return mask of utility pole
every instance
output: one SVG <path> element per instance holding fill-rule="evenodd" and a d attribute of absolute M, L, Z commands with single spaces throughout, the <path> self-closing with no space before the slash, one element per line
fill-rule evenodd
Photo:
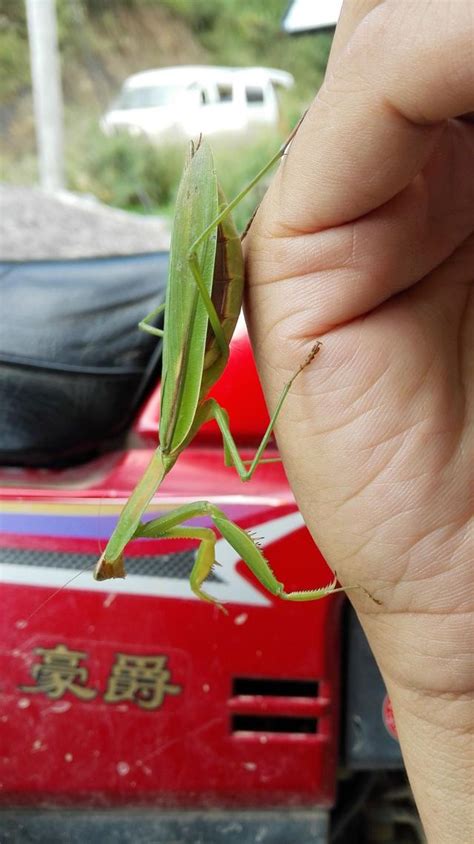
<path fill-rule="evenodd" d="M 64 172 L 63 123 L 63 107 L 55 7 L 55 0 L 26 0 L 26 5 L 29 41 L 31 71 L 38 155 L 38 163 L 40 185 L 45 190 L 53 192 L 63 189 L 65 184 Z"/>

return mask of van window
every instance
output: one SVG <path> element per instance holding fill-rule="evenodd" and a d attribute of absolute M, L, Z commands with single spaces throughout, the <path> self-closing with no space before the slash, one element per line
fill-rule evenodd
<path fill-rule="evenodd" d="M 218 102 L 232 102 L 233 96 L 232 85 L 228 84 L 218 84 L 217 86 Z"/>
<path fill-rule="evenodd" d="M 248 104 L 259 104 L 264 102 L 264 93 L 262 87 L 252 86 L 246 86 L 245 92 L 246 100 Z"/>
<path fill-rule="evenodd" d="M 172 105 L 183 92 L 183 88 L 175 86 L 147 86 L 140 88 L 133 88 L 125 89 L 121 94 L 115 106 L 116 108 L 121 109 L 147 108 L 168 105 Z"/>

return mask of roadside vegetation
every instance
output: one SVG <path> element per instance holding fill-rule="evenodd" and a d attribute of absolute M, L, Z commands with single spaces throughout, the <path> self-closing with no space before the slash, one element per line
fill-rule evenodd
<path fill-rule="evenodd" d="M 283 93 L 281 104 L 282 119 L 278 136 L 267 132 L 250 144 L 232 141 L 232 150 L 222 142 L 214 144 L 218 171 L 228 196 L 232 196 L 261 166 L 288 133 L 320 85 L 332 39 L 329 33 L 291 38 L 283 33 L 280 25 L 288 5 L 286 0 L 183 0 L 56 0 L 65 109 L 66 163 L 69 189 L 96 196 L 105 203 L 144 213 L 169 213 L 172 208 L 186 148 L 156 147 L 146 141 L 121 135 L 109 139 L 100 132 L 99 119 L 127 76 L 144 69 L 178 64 L 265 65 L 289 71 L 297 79 L 294 88 Z M 36 181 L 36 162 L 25 4 L 16 0 L 0 0 L 0 155 L 3 181 L 26 184 Z M 241 226 L 251 208 L 251 201 L 239 211 Z"/>

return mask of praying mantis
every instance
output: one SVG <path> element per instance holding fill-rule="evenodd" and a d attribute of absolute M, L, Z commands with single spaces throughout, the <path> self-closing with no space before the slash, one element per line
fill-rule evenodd
<path fill-rule="evenodd" d="M 229 346 L 242 306 L 244 283 L 244 264 L 241 241 L 230 215 L 233 209 L 285 152 L 298 126 L 286 142 L 234 200 L 227 204 L 217 179 L 211 149 L 203 139 L 191 144 L 177 196 L 177 207 L 171 241 L 169 277 L 165 303 L 139 323 L 141 328 L 163 339 L 163 360 L 159 433 L 159 444 L 143 476 L 125 506 L 96 568 L 94 577 L 98 580 L 125 576 L 124 549 L 132 539 L 147 537 L 198 540 L 200 544 L 190 576 L 190 588 L 200 598 L 215 604 L 226 613 L 225 608 L 203 589 L 202 585 L 214 566 L 216 537 L 213 528 L 186 526 L 193 518 L 206 516 L 235 550 L 260 582 L 271 594 L 288 601 L 312 601 L 341 590 L 335 580 L 327 586 L 303 591 L 286 592 L 283 584 L 276 579 L 261 550 L 248 533 L 232 521 L 215 505 L 206 501 L 189 503 L 162 517 L 143 523 L 143 514 L 163 480 L 203 424 L 214 418 L 222 434 L 226 466 L 234 466 L 242 481 L 249 481 L 260 462 L 268 462 L 262 457 L 287 395 L 295 379 L 315 357 L 321 344 L 316 342 L 303 363 L 285 385 L 265 433 L 252 461 L 243 461 L 231 433 L 227 412 L 208 393 L 225 368 L 229 355 Z M 164 309 L 164 330 L 154 327 L 153 320 Z"/>

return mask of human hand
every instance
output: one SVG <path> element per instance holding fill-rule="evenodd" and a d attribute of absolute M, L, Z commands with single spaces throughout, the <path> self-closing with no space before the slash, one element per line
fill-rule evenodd
<path fill-rule="evenodd" d="M 391 695 L 406 766 L 430 843 L 467 841 L 470 818 L 469 731 L 472 727 L 472 663 L 468 641 L 472 636 L 472 536 L 469 544 L 469 427 L 473 406 L 472 368 L 474 247 L 474 122 L 459 117 L 474 110 L 474 42 L 473 7 L 469 0 L 412 0 L 405 2 L 362 0 L 346 4 L 336 34 L 325 82 L 295 137 L 246 239 L 249 327 L 264 388 L 271 408 L 287 378 L 297 367 L 316 338 L 324 343 L 319 355 L 294 384 L 277 427 L 277 438 L 292 488 L 310 531 L 344 585 L 361 584 L 384 604 L 379 607 L 360 591 L 350 593 Z"/>

